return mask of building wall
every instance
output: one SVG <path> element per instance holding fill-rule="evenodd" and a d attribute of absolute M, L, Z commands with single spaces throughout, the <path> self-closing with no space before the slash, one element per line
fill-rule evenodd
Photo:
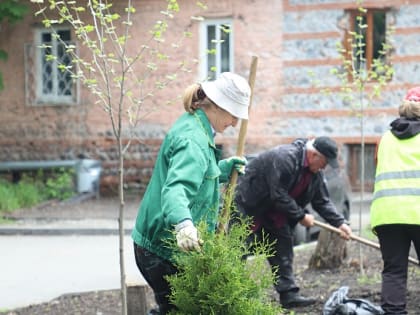
<path fill-rule="evenodd" d="M 132 140 L 126 156 L 125 170 L 128 181 L 143 188 L 149 178 L 157 151 L 166 131 L 183 111 L 180 97 L 186 86 L 199 80 L 199 21 L 190 17 L 202 15 L 206 18 L 231 18 L 233 22 L 234 54 L 234 71 L 248 78 L 252 55 L 258 56 L 258 67 L 245 149 L 247 153 L 254 153 L 299 137 L 329 135 L 343 145 L 360 143 L 360 119 L 354 110 L 354 104 L 345 103 L 339 95 L 340 81 L 329 72 L 340 64 L 336 43 L 343 40 L 344 33 L 339 26 L 346 21 L 345 10 L 356 6 L 354 1 L 336 0 L 311 1 L 307 0 L 247 0 L 207 1 L 208 10 L 200 11 L 195 1 L 179 0 L 180 11 L 170 23 L 165 40 L 159 47 L 168 54 L 170 62 L 161 64 L 157 71 L 150 73 L 140 91 L 146 95 L 151 90 L 155 81 L 162 79 L 184 61 L 189 71 L 178 72 L 177 78 L 167 89 L 153 92 L 154 96 L 145 99 L 137 126 L 132 131 L 124 130 L 125 141 Z M 27 104 L 28 83 L 28 68 L 24 45 L 33 42 L 34 31 L 41 23 L 42 17 L 29 14 L 23 22 L 15 25 L 1 24 L 0 43 L 9 52 L 9 60 L 1 65 L 7 87 L 0 94 L 0 160 L 28 160 L 73 159 L 81 156 L 102 160 L 104 169 L 102 183 L 105 188 L 117 181 L 117 151 L 109 116 L 96 102 L 95 96 L 81 86 L 78 105 L 33 106 Z M 387 16 L 388 22 L 396 28 L 393 37 L 394 52 L 392 59 L 395 75 L 380 97 L 365 109 L 364 133 L 368 143 L 375 143 L 396 115 L 396 109 L 406 90 L 420 81 L 420 74 L 417 70 L 420 58 L 420 17 L 416 13 L 420 8 L 420 0 L 402 1 L 378 0 L 363 2 L 366 6 L 391 8 Z M 148 31 L 161 16 L 160 12 L 165 8 L 165 0 L 136 0 L 129 51 L 133 56 L 150 37 Z M 235 153 L 239 127 L 216 136 L 216 142 L 224 147 L 226 156 Z M 147 62 L 140 62 L 135 69 L 139 76 L 147 73 Z M 191 32 L 192 36 L 181 41 L 179 48 L 174 49 L 174 43 L 178 43 L 184 30 Z M 115 9 L 123 15 L 124 0 L 115 3 Z M 82 56 L 90 56 L 80 43 L 78 48 Z M 330 94 L 322 93 L 327 88 L 331 90 Z M 149 41 L 147 45 L 158 45 Z"/>
<path fill-rule="evenodd" d="M 159 44 L 150 40 L 149 31 L 156 21 L 163 18 L 160 12 L 166 8 L 166 0 L 136 0 L 133 5 L 138 8 L 133 15 L 132 40 L 128 48 L 129 54 L 134 55 L 141 50 L 143 44 L 158 48 L 169 56 L 169 62 L 160 64 L 158 70 L 147 74 L 147 60 L 136 65 L 135 72 L 140 76 L 150 76 L 140 88 L 144 96 L 153 91 L 153 97 L 145 98 L 140 111 L 140 118 L 135 128 L 123 131 L 124 144 L 132 141 L 126 156 L 125 171 L 127 181 L 143 186 L 148 181 L 157 151 L 166 131 L 184 110 L 180 98 L 185 88 L 190 84 L 199 81 L 199 21 L 190 18 L 199 15 L 209 18 L 231 18 L 233 22 L 234 36 L 234 71 L 248 78 L 252 55 L 259 55 L 259 65 L 254 99 L 256 104 L 255 124 L 269 115 L 269 108 L 280 101 L 280 95 L 277 89 L 280 85 L 281 51 L 281 1 L 271 1 L 271 5 L 262 5 L 252 0 L 208 1 L 208 9 L 203 11 L 198 8 L 195 1 L 179 0 L 180 12 L 170 21 L 164 43 Z M 34 39 L 36 29 L 41 26 L 42 16 L 34 16 L 37 9 L 34 4 L 31 12 L 24 21 L 15 25 L 3 24 L 0 34 L 0 44 L 5 47 L 9 55 L 9 59 L 2 70 L 5 75 L 6 88 L 0 95 L 0 160 L 39 160 L 72 159 L 83 157 L 102 160 L 103 164 L 102 186 L 109 186 L 116 182 L 118 173 L 117 150 L 109 115 L 95 103 L 96 99 L 86 88 L 81 86 L 78 105 L 36 105 L 28 104 L 28 96 L 31 92 L 34 78 L 29 73 L 31 60 L 25 53 L 25 47 L 29 46 L 36 50 Z M 181 61 L 185 62 L 188 71 L 177 72 L 177 79 L 162 91 L 153 90 L 154 82 L 164 79 L 168 73 L 173 73 Z M 225 147 L 227 151 L 234 152 L 238 131 L 232 128 L 224 135 L 217 136 L 217 142 Z M 117 1 L 114 6 L 116 11 L 123 15 L 124 9 L 124 1 Z M 80 55 L 89 60 L 89 54 L 79 41 L 78 50 Z M 191 38 L 182 39 L 183 31 L 191 32 Z M 252 132 L 261 132 L 259 127 Z M 176 50 L 174 44 L 180 45 Z"/>
<path fill-rule="evenodd" d="M 341 85 L 338 78 L 330 74 L 329 70 L 339 64 L 339 56 L 335 47 L 336 42 L 343 41 L 343 35 L 338 26 L 340 21 L 346 18 L 342 9 L 355 8 L 354 1 L 322 1 L 323 5 L 313 3 L 304 0 L 300 1 L 295 1 L 285 1 L 284 38 L 285 53 L 284 58 L 284 66 L 285 85 L 294 92 L 284 94 L 283 102 L 295 105 L 291 111 L 300 111 L 299 115 L 307 112 L 308 116 L 319 115 L 323 112 L 328 114 L 321 120 L 325 132 L 333 136 L 351 141 L 351 138 L 358 138 L 360 132 L 359 121 L 355 115 L 348 117 L 349 112 L 354 111 L 353 104 L 347 103 L 338 97 L 338 92 L 328 95 L 321 93 L 322 89 L 328 88 L 335 89 Z M 420 4 L 418 1 L 364 1 L 365 6 L 379 8 L 392 8 L 387 14 L 387 24 L 395 28 L 392 38 L 393 51 L 392 62 L 395 73 L 392 80 L 384 90 L 380 98 L 375 99 L 366 107 L 368 116 L 375 119 L 366 119 L 365 128 L 366 136 L 375 138 L 381 135 L 387 127 L 386 123 L 396 115 L 396 110 L 408 87 L 417 84 L 420 77 L 416 72 L 418 60 L 420 56 L 416 47 L 420 37 L 420 22 L 415 13 Z M 319 122 L 312 124 L 304 124 L 305 133 L 313 133 L 322 129 Z M 302 115 L 292 119 L 296 125 L 301 125 Z M 325 21 L 330 21 L 324 24 L 313 23 L 314 20 Z M 330 111 L 334 112 L 332 116 Z"/>
<path fill-rule="evenodd" d="M 349 145 L 362 143 L 362 138 L 368 144 L 376 144 L 383 133 L 389 129 L 389 123 L 397 117 L 397 109 L 407 89 L 420 81 L 420 76 L 416 71 L 420 56 L 416 47 L 420 38 L 420 28 L 419 19 L 416 13 L 420 5 L 420 1 L 363 1 L 363 8 L 387 9 L 386 18 L 387 30 L 393 29 L 390 37 L 393 51 L 390 59 L 395 72 L 392 79 L 382 91 L 380 97 L 371 99 L 367 96 L 373 84 L 366 84 L 366 93 L 361 98 L 355 90 L 351 102 L 341 96 L 340 89 L 341 85 L 340 78 L 330 73 L 332 68 L 340 68 L 342 62 L 336 43 L 344 43 L 345 30 L 349 23 L 349 16 L 346 10 L 358 8 L 356 2 L 343 0 L 339 1 L 329 0 L 322 1 L 286 0 L 283 3 L 283 84 L 285 92 L 282 98 L 283 109 L 277 119 L 282 123 L 287 116 L 287 127 L 275 130 L 276 134 L 285 137 L 328 135 L 334 138 L 341 144 L 341 156 L 354 185 L 360 171 L 360 161 L 349 153 Z M 369 182 L 368 189 L 371 189 L 374 176 L 373 150 L 369 149 L 370 155 L 364 159 L 369 159 Z"/>

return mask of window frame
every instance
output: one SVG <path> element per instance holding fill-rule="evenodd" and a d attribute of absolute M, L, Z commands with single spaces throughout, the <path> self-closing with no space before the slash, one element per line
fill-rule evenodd
<path fill-rule="evenodd" d="M 215 25 L 216 30 L 220 30 L 221 26 L 227 24 L 230 26 L 229 39 L 229 50 L 228 54 L 229 62 L 229 69 L 224 71 L 234 72 L 234 60 L 233 62 L 234 54 L 234 42 L 233 37 L 234 33 L 233 28 L 233 20 L 228 18 L 224 18 L 222 19 L 218 18 L 216 19 L 207 19 L 201 22 L 200 27 L 200 54 L 201 58 L 200 69 L 201 78 L 204 80 L 211 78 L 218 77 L 222 71 L 221 67 L 222 61 L 222 57 L 220 37 L 220 32 L 216 32 L 216 51 L 215 64 L 216 70 L 214 75 L 212 75 L 209 69 L 209 65 L 208 44 L 209 35 L 207 30 L 208 26 Z"/>
<path fill-rule="evenodd" d="M 43 67 L 44 59 L 44 54 L 42 46 L 44 43 L 42 39 L 43 34 L 47 33 L 51 34 L 52 55 L 57 56 L 59 41 L 54 34 L 63 31 L 68 31 L 70 35 L 70 39 L 65 44 L 71 44 L 75 46 L 75 44 L 72 40 L 73 35 L 71 27 L 60 26 L 53 29 L 47 28 L 37 28 L 35 32 L 35 74 L 36 82 L 34 82 L 35 85 L 36 105 L 73 105 L 78 104 L 79 100 L 79 94 L 78 96 L 79 86 L 78 80 L 71 79 L 72 81 L 71 91 L 71 95 L 58 95 L 59 81 L 57 78 L 58 70 L 58 62 L 55 60 L 52 61 L 52 77 L 56 79 L 52 79 L 54 94 L 45 94 L 43 90 L 43 80 L 44 72 Z M 68 53 L 71 60 L 74 58 Z M 74 63 L 71 66 L 76 67 Z"/>
<path fill-rule="evenodd" d="M 361 144 L 347 144 L 348 153 L 347 174 L 349 174 L 349 178 L 351 185 L 353 191 L 361 191 L 362 186 L 361 173 L 361 165 L 362 161 L 361 156 Z M 364 191 L 369 192 L 373 192 L 375 178 L 376 166 L 376 157 L 377 143 L 364 143 L 364 152 L 365 154 L 363 162 L 365 165 Z"/>
<path fill-rule="evenodd" d="M 374 32 L 375 28 L 374 23 L 374 13 L 381 12 L 385 14 L 385 23 L 384 38 L 385 42 L 382 43 L 381 46 L 386 42 L 388 29 L 387 20 L 387 13 L 389 12 L 389 8 L 366 8 L 366 12 L 364 14 L 357 9 L 350 9 L 346 10 L 349 17 L 349 28 L 344 37 L 344 45 L 346 53 L 346 59 L 352 62 L 353 50 L 352 43 L 354 39 L 350 32 L 356 32 L 356 20 L 357 16 L 361 15 L 366 17 L 366 22 L 367 26 L 366 31 L 366 39 L 364 43 L 366 45 L 365 54 L 366 64 L 364 69 L 369 72 L 372 68 L 374 57 Z M 388 54 L 384 54 L 386 64 L 389 60 Z M 360 68 L 356 69 L 353 69 L 359 71 Z"/>

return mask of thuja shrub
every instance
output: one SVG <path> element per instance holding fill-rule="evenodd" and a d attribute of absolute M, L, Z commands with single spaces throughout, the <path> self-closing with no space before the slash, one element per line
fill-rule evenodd
<path fill-rule="evenodd" d="M 219 234 L 211 233 L 204 224 L 199 226 L 200 235 L 204 242 L 200 252 L 179 253 L 175 260 L 180 272 L 167 278 L 173 290 L 170 297 L 172 303 L 177 306 L 177 310 L 170 313 L 172 315 L 207 315 L 211 314 L 220 315 L 276 315 L 282 312 L 279 304 L 273 302 L 269 293 L 273 283 L 273 275 L 266 261 L 270 254 L 272 245 L 266 242 L 253 246 L 253 254 L 251 262 L 244 257 L 251 255 L 250 249 L 244 240 L 251 234 L 248 225 L 243 222 L 239 222 L 231 226 L 228 234 L 223 233 Z"/>

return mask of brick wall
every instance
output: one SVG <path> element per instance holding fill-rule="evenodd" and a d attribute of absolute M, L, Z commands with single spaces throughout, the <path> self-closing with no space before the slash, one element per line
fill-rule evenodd
<path fill-rule="evenodd" d="M 157 151 L 166 131 L 183 111 L 180 96 L 188 84 L 199 81 L 199 21 L 191 20 L 191 16 L 233 18 L 234 71 L 248 78 L 251 56 L 258 55 L 258 66 L 254 96 L 247 134 L 246 153 L 254 153 L 299 137 L 330 135 L 343 144 L 360 143 L 360 120 L 351 108 L 337 95 L 341 83 L 328 72 L 340 62 L 334 45 L 344 37 L 339 25 L 344 16 L 344 10 L 355 6 L 354 1 L 336 0 L 311 1 L 307 0 L 276 0 L 264 1 L 250 0 L 206 1 L 208 8 L 204 13 L 196 6 L 195 1 L 179 0 L 180 11 L 170 23 L 168 34 L 160 48 L 168 54 L 170 62 L 161 66 L 139 90 L 144 95 L 151 91 L 153 82 L 161 80 L 176 68 L 180 61 L 185 61 L 189 71 L 179 72 L 176 80 L 166 89 L 154 92 L 154 96 L 145 100 L 141 108 L 141 118 L 133 130 L 123 132 L 125 142 L 132 139 L 126 158 L 125 171 L 127 180 L 142 187 L 147 183 Z M 86 88 L 81 88 L 79 105 L 30 106 L 26 104 L 25 67 L 24 45 L 33 42 L 35 28 L 40 25 L 41 18 L 29 14 L 23 22 L 15 25 L 1 24 L 0 43 L 9 53 L 9 60 L 1 65 L 7 88 L 0 93 L 0 160 L 71 159 L 81 156 L 102 160 L 104 168 L 102 183 L 106 186 L 115 183 L 118 174 L 116 145 L 109 117 L 95 102 L 95 98 Z M 378 1 L 364 1 L 367 6 L 392 8 L 387 16 L 389 23 L 395 26 L 393 64 L 396 71 L 392 81 L 381 97 L 365 110 L 366 122 L 364 130 L 367 142 L 375 143 L 396 113 L 396 108 L 407 88 L 419 82 L 420 75 L 417 70 L 420 57 L 420 34 L 419 1 Z M 165 0 L 136 0 L 133 5 L 141 5 L 133 16 L 132 39 L 128 48 L 131 55 L 139 51 L 155 21 L 163 17 L 158 13 L 165 8 Z M 227 156 L 235 153 L 239 127 L 216 137 L 216 142 L 224 147 Z M 191 31 L 192 37 L 183 40 L 179 48 L 174 49 L 172 44 L 178 43 L 183 31 Z M 141 75 L 147 72 L 145 62 L 136 65 L 135 72 Z M 124 12 L 123 1 L 117 1 L 115 10 Z M 89 56 L 83 46 L 78 45 L 82 56 Z M 321 93 L 327 87 L 333 90 L 331 94 Z M 156 42 L 147 42 L 152 47 Z"/>
<path fill-rule="evenodd" d="M 269 113 L 269 109 L 281 99 L 277 88 L 280 84 L 281 60 L 280 56 L 281 38 L 281 1 L 273 1 L 271 6 L 258 4 L 254 1 L 233 0 L 229 1 L 208 1 L 208 8 L 203 14 L 193 1 L 180 0 L 180 12 L 169 25 L 169 30 L 164 42 L 159 48 L 169 56 L 171 62 L 162 65 L 141 87 L 142 93 L 147 94 L 153 89 L 153 83 L 172 73 L 180 61 L 184 61 L 189 71 L 178 73 L 177 80 L 171 84 L 169 88 L 162 91 L 153 91 L 154 96 L 145 100 L 140 111 L 140 118 L 136 127 L 132 130 L 123 130 L 125 144 L 131 137 L 132 141 L 126 156 L 125 173 L 128 181 L 144 187 L 150 174 L 157 151 L 166 131 L 183 111 L 180 96 L 188 85 L 199 80 L 199 65 L 197 61 L 199 53 L 199 22 L 191 20 L 191 16 L 203 15 L 207 17 L 230 17 L 233 21 L 235 54 L 234 61 L 235 71 L 247 78 L 252 55 L 259 55 L 259 64 L 254 102 L 255 112 L 250 132 L 256 134 L 262 132 L 263 128 L 257 127 L 257 121 L 264 121 Z M 41 25 L 41 18 L 29 14 L 23 22 L 15 25 L 3 25 L 0 34 L 0 43 L 7 43 L 9 59 L 2 70 L 5 75 L 6 89 L 0 95 L 0 160 L 36 160 L 73 159 L 81 156 L 101 160 L 104 165 L 102 183 L 105 186 L 116 183 L 118 171 L 117 149 L 109 116 L 95 103 L 95 99 L 86 88 L 81 88 L 79 105 L 44 105 L 33 106 L 26 104 L 25 94 L 28 88 L 25 84 L 25 60 L 24 45 L 34 41 L 35 29 Z M 156 21 L 163 17 L 158 13 L 165 9 L 165 1 L 136 1 L 135 5 L 141 5 L 133 16 L 132 40 L 129 47 L 131 55 L 140 50 L 145 38 L 150 38 L 148 32 Z M 235 151 L 238 130 L 231 129 L 224 135 L 217 136 L 217 142 L 223 144 L 228 153 Z M 184 31 L 190 31 L 192 36 L 182 41 L 179 49 L 174 49 L 172 44 L 179 43 Z M 141 63 L 134 69 L 138 73 L 144 73 L 146 63 Z M 116 3 L 116 10 L 123 13 L 124 7 L 122 1 Z M 79 44 L 79 51 L 82 56 L 89 56 L 84 47 Z M 148 45 L 155 47 L 156 43 L 148 41 Z M 276 14 L 269 14 L 274 9 Z M 33 6 L 32 13 L 37 10 Z"/>
<path fill-rule="evenodd" d="M 317 1 L 295 0 L 284 1 L 283 2 L 283 79 L 284 93 L 282 99 L 283 110 L 277 118 L 274 114 L 272 119 L 287 126 L 275 131 L 278 135 L 283 137 L 328 135 L 337 140 L 341 145 L 341 157 L 349 175 L 354 189 L 356 185 L 360 185 L 359 178 L 354 174 L 360 174 L 360 159 L 349 152 L 349 145 L 361 143 L 362 139 L 368 144 L 376 144 L 383 133 L 389 129 L 389 124 L 397 115 L 397 109 L 407 89 L 419 83 L 420 75 L 415 72 L 420 56 L 416 47 L 420 38 L 420 21 L 416 13 L 420 5 L 419 1 L 362 1 L 365 8 L 386 10 L 386 20 L 387 30 L 392 32 L 390 37 L 393 51 L 390 60 L 395 71 L 391 81 L 383 88 L 379 97 L 369 99 L 365 93 L 362 97 L 354 90 L 352 101 L 345 100 L 340 94 L 340 79 L 330 73 L 331 69 L 340 67 L 342 63 L 336 47 L 337 43 L 344 43 L 345 29 L 349 24 L 348 9 L 358 9 L 355 1 L 337 0 Z M 369 182 L 370 188 L 375 174 L 371 167 Z M 366 91 L 370 91 L 373 84 L 366 84 Z M 372 156 L 364 156 L 371 162 Z"/>

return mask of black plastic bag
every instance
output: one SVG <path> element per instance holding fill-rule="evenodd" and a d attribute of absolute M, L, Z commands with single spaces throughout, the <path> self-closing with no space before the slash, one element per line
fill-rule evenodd
<path fill-rule="evenodd" d="M 384 314 L 383 310 L 380 307 L 373 304 L 369 301 L 364 299 L 358 299 L 348 298 L 347 295 L 349 289 L 347 286 L 343 286 L 334 292 L 327 301 L 324 306 L 322 315 L 380 315 Z"/>

